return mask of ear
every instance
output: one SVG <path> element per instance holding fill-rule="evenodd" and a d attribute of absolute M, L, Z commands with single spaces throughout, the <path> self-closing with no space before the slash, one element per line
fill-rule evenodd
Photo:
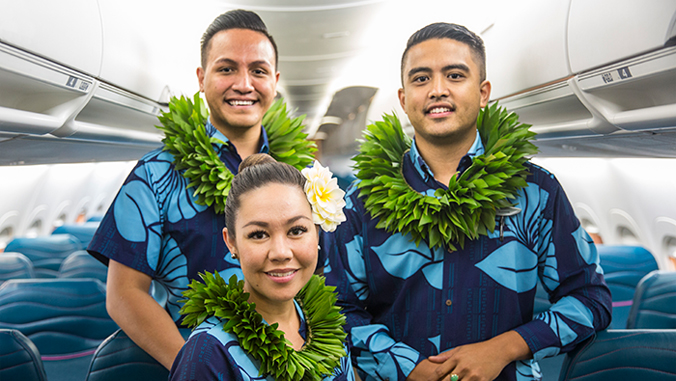
<path fill-rule="evenodd" d="M 275 85 L 277 85 L 280 77 L 280 72 L 276 72 L 275 75 Z"/>
<path fill-rule="evenodd" d="M 224 241 L 230 252 L 233 253 L 237 254 L 237 250 L 236 245 L 235 238 L 233 235 L 229 235 L 227 227 L 225 229 L 224 227 L 222 232 Z"/>
<path fill-rule="evenodd" d="M 198 67 L 196 70 L 196 74 L 198 79 L 199 86 L 199 90 L 200 92 L 204 92 L 204 81 L 205 73 L 203 68 L 202 67 Z"/>
<path fill-rule="evenodd" d="M 398 96 L 400 103 L 401 106 L 404 111 L 406 110 L 405 105 L 405 93 L 403 88 L 399 88 L 401 89 L 398 89 Z"/>
<path fill-rule="evenodd" d="M 484 80 L 480 85 L 480 92 L 481 98 L 480 105 L 483 109 L 488 103 L 490 99 L 491 88 L 491 84 L 488 80 Z"/>

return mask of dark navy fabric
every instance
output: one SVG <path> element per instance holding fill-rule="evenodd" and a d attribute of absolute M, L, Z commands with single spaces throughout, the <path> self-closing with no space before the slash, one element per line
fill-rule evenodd
<path fill-rule="evenodd" d="M 531 380 L 541 378 L 538 359 L 567 351 L 610 323 L 611 299 L 593 242 L 581 226 L 561 186 L 552 174 L 529 162 L 528 186 L 520 191 L 514 203 L 522 210 L 516 215 L 504 218 L 504 236 L 500 237 L 500 217 L 496 218 L 496 230 L 487 236 L 465 242 L 464 248 L 451 252 L 442 248 L 430 249 L 424 241 L 417 248 L 409 236 L 389 233 L 376 227 L 379 221 L 367 212 L 354 183 L 346 195 L 346 222 L 340 225 L 335 233 L 326 237 L 330 243 L 326 270 L 327 284 L 336 285 L 348 323 L 352 356 L 364 380 L 404 380 L 417 364 L 425 358 L 461 345 L 485 340 L 510 330 L 516 330 L 525 340 L 534 355 L 533 360 L 515 362 L 507 366 L 499 376 L 499 380 Z M 447 187 L 435 180 L 414 145 L 405 156 L 402 171 L 409 185 L 418 192 L 433 196 L 435 190 Z M 554 306 L 533 318 L 534 302 L 538 278 Z M 483 153 L 483 147 L 478 136 L 468 157 Z"/>
<path fill-rule="evenodd" d="M 222 238 L 222 231 L 225 226 L 224 215 L 215 213 L 213 207 L 195 204 L 194 188 L 186 189 L 188 182 L 175 168 L 172 163 L 174 158 L 169 152 L 157 149 L 144 156 L 129 175 L 102 221 L 88 248 L 90 253 L 105 263 L 111 259 L 149 275 L 167 290 L 168 297 L 166 309 L 178 325 L 180 318 L 178 301 L 192 279 L 199 279 L 198 272 L 217 271 L 226 279 L 235 274 L 242 278 L 239 262 L 231 258 Z M 241 158 L 227 138 L 209 122 L 206 127 L 207 136 L 212 137 L 212 146 L 230 171 L 236 175 Z M 267 153 L 269 149 L 266 131 L 262 129 L 259 152 Z"/>
<path fill-rule="evenodd" d="M 172 367 L 170 375 L 170 381 L 228 380 L 233 381 L 264 380 L 275 381 L 271 376 L 265 377 L 259 376 L 259 370 L 260 362 L 244 351 L 240 346 L 236 336 L 223 330 L 223 326 L 228 322 L 212 316 L 197 327 L 179 353 Z M 349 355 L 340 360 L 341 367 L 335 369 L 334 375 L 325 377 L 324 380 L 345 381 L 355 381 Z M 300 306 L 296 303 L 296 308 L 301 319 L 300 334 L 305 340 L 307 330 L 306 319 Z"/>

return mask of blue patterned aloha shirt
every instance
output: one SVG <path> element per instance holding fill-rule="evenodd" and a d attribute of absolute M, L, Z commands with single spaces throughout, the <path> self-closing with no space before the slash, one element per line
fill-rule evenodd
<path fill-rule="evenodd" d="M 529 162 L 528 186 L 521 190 L 515 202 L 521 212 L 504 220 L 502 239 L 499 232 L 502 217 L 496 217 L 496 230 L 487 236 L 465 241 L 465 247 L 454 252 L 439 248 L 432 250 L 423 242 L 417 248 L 410 237 L 376 228 L 378 220 L 370 217 L 354 183 L 346 194 L 346 222 L 340 225 L 335 233 L 325 237 L 329 251 L 325 272 L 328 284 L 336 285 L 341 305 L 346 316 L 353 360 L 363 380 L 404 380 L 419 362 L 428 357 L 461 345 L 483 341 L 510 330 L 515 330 L 523 337 L 534 355 L 534 360 L 512 362 L 501 372 L 499 380 L 538 380 L 541 376 L 537 360 L 569 350 L 595 332 L 608 326 L 611 318 L 611 297 L 604 280 L 595 246 L 580 224 L 561 186 L 552 174 Z M 402 171 L 409 185 L 418 192 L 433 196 L 436 189 L 447 188 L 437 181 L 414 145 L 405 156 Z M 549 310 L 533 318 L 534 297 L 539 278 L 554 304 Z M 460 163 L 458 170 L 463 172 L 471 163 L 472 157 L 485 152 L 478 133 L 474 145 Z"/>
<path fill-rule="evenodd" d="M 130 173 L 103 219 L 88 248 L 90 253 L 105 263 L 111 259 L 148 275 L 166 289 L 168 297 L 166 308 L 173 320 L 179 325 L 182 293 L 193 279 L 200 279 L 197 273 L 217 270 L 225 280 L 235 274 L 243 278 L 238 261 L 232 259 L 222 237 L 222 231 L 225 226 L 224 214 L 216 214 L 212 207 L 195 204 L 194 189 L 185 189 L 189 181 L 173 168 L 173 156 L 160 148 L 145 155 Z M 211 144 L 228 169 L 236 175 L 241 159 L 234 145 L 208 121 L 206 128 L 207 135 L 223 142 Z M 259 152 L 267 153 L 269 149 L 267 134 L 263 128 Z"/>
<path fill-rule="evenodd" d="M 260 362 L 245 352 L 240 346 L 236 336 L 223 330 L 223 326 L 227 323 L 227 319 L 222 320 L 216 317 L 211 317 L 198 326 L 190 336 L 173 363 L 169 379 L 171 381 L 192 381 L 215 380 L 239 381 L 260 380 L 275 381 L 271 376 L 265 377 L 259 376 L 259 368 Z M 345 351 L 349 355 L 340 359 L 340 367 L 336 368 L 333 375 L 324 378 L 323 380 L 348 381 L 354 381 L 354 374 L 347 346 Z M 305 317 L 301 308 L 294 300 L 301 322 L 299 333 L 306 340 L 307 328 Z"/>

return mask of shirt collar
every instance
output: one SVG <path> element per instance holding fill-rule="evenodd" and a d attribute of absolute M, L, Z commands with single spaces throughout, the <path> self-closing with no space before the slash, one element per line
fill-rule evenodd
<path fill-rule="evenodd" d="M 207 136 L 216 138 L 222 141 L 225 145 L 227 147 L 232 150 L 236 150 L 234 146 L 225 135 L 218 130 L 211 122 L 209 118 L 205 127 Z M 261 127 L 261 137 L 259 143 L 259 153 L 269 153 L 269 142 L 267 133 L 265 128 Z M 220 147 L 220 143 L 216 145 Z"/>
<path fill-rule="evenodd" d="M 421 177 L 427 181 L 428 180 L 435 177 L 419 152 L 414 137 L 409 154 L 414 167 Z M 465 156 L 461 160 L 458 167 L 458 171 L 463 172 L 468 168 L 471 161 L 474 157 L 486 153 L 479 133 L 477 129 L 474 142 Z"/>

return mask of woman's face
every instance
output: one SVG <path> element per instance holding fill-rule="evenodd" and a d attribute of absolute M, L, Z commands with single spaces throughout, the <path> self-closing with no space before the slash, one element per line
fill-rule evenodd
<path fill-rule="evenodd" d="M 259 188 L 255 189 L 240 196 L 240 208 L 235 218 L 235 236 L 230 235 L 226 227 L 223 232 L 226 243 L 231 252 L 237 254 L 245 279 L 244 290 L 250 293 L 250 301 L 256 303 L 258 307 L 291 301 L 300 290 L 309 280 L 315 270 L 318 258 L 318 232 L 313 222 L 311 208 L 302 189 L 296 186 L 275 183 L 271 183 Z"/>

